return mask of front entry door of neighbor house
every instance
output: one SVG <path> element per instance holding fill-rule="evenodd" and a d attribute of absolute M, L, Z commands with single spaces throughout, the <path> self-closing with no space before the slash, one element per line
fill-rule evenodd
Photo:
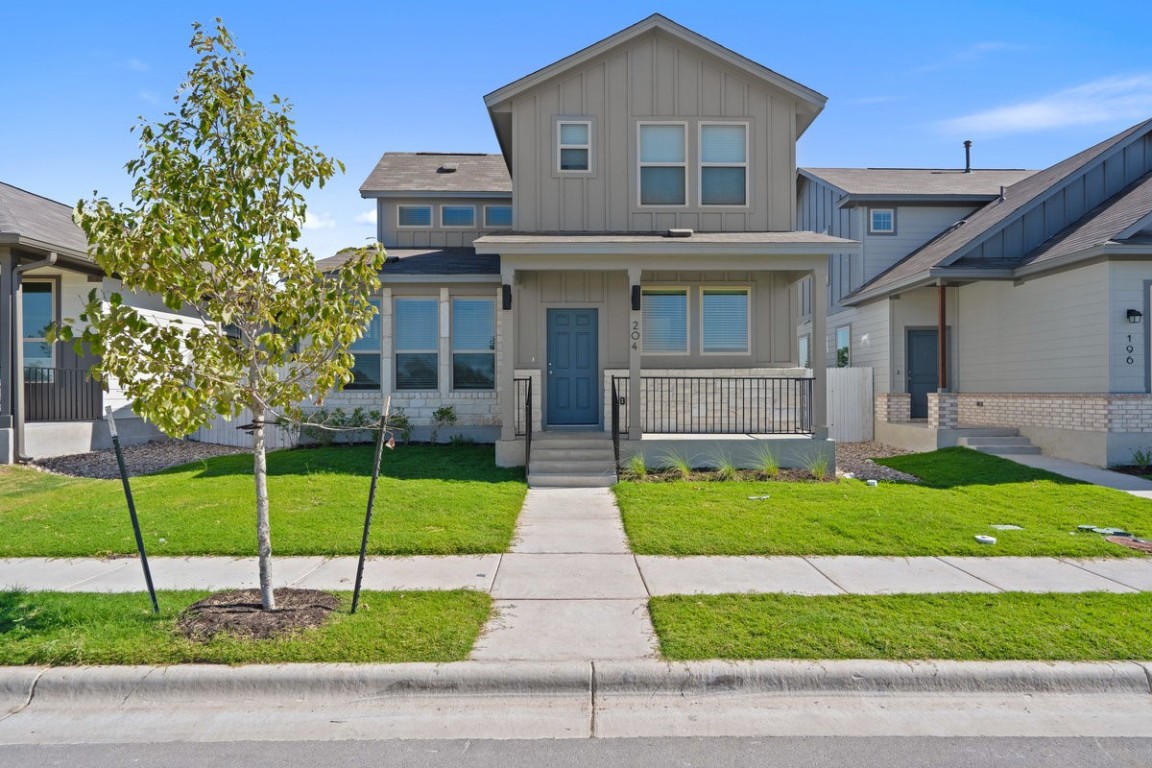
<path fill-rule="evenodd" d="M 598 351 L 597 309 L 547 309 L 547 420 L 549 425 L 594 425 L 598 423 Z"/>
<path fill-rule="evenodd" d="M 907 388 L 911 398 L 911 417 L 915 419 L 925 419 L 928 415 L 928 394 L 937 391 L 939 386 L 938 369 L 938 330 L 907 330 Z"/>

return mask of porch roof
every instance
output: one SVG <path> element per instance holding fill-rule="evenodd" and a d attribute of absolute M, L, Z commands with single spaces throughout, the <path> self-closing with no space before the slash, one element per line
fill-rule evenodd
<path fill-rule="evenodd" d="M 61 260 L 60 267 L 72 266 L 87 271 L 98 269 L 87 255 L 87 240 L 82 230 L 72 221 L 72 208 L 67 205 L 35 194 L 0 181 L 0 243 L 45 253 L 56 252 Z"/>
<path fill-rule="evenodd" d="M 474 241 L 477 254 L 603 254 L 607 253 L 687 255 L 702 254 L 762 255 L 805 255 L 852 252 L 859 248 L 857 241 L 804 231 L 778 232 L 694 232 L 689 236 L 671 236 L 666 233 L 611 232 L 597 233 L 510 233 L 483 236 Z"/>
<path fill-rule="evenodd" d="M 439 248 L 416 248 L 412 249 L 388 248 L 386 260 L 380 271 L 381 278 L 387 280 L 390 276 L 457 275 L 491 276 L 500 274 L 500 261 L 498 256 L 479 254 L 472 248 L 456 247 Z M 319 260 L 315 263 L 322 272 L 337 270 L 353 256 L 355 249 L 347 249 L 327 258 Z"/>

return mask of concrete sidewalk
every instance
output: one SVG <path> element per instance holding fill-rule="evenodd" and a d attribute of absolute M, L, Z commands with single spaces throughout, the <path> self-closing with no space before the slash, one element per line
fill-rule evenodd
<path fill-rule="evenodd" d="M 1129 493 L 1144 498 L 1152 499 L 1152 481 L 1119 472 L 1071 461 L 1043 455 L 1004 455 L 1000 457 L 1028 466 L 1047 471 L 1084 482 Z"/>

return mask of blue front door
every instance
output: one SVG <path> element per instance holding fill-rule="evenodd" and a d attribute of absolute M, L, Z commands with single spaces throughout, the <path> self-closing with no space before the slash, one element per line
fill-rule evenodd
<path fill-rule="evenodd" d="M 547 309 L 547 420 L 549 425 L 594 425 L 598 423 L 599 378 L 597 354 L 598 340 L 596 309 Z"/>

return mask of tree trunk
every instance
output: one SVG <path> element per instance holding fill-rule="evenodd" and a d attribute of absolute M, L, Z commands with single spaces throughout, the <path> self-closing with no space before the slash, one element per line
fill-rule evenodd
<path fill-rule="evenodd" d="M 260 587 L 263 610 L 276 610 L 272 573 L 272 557 L 269 512 L 269 503 L 267 489 L 267 471 L 263 409 L 254 407 L 252 411 L 253 421 L 253 445 L 254 475 L 256 494 L 256 513 Z"/>

